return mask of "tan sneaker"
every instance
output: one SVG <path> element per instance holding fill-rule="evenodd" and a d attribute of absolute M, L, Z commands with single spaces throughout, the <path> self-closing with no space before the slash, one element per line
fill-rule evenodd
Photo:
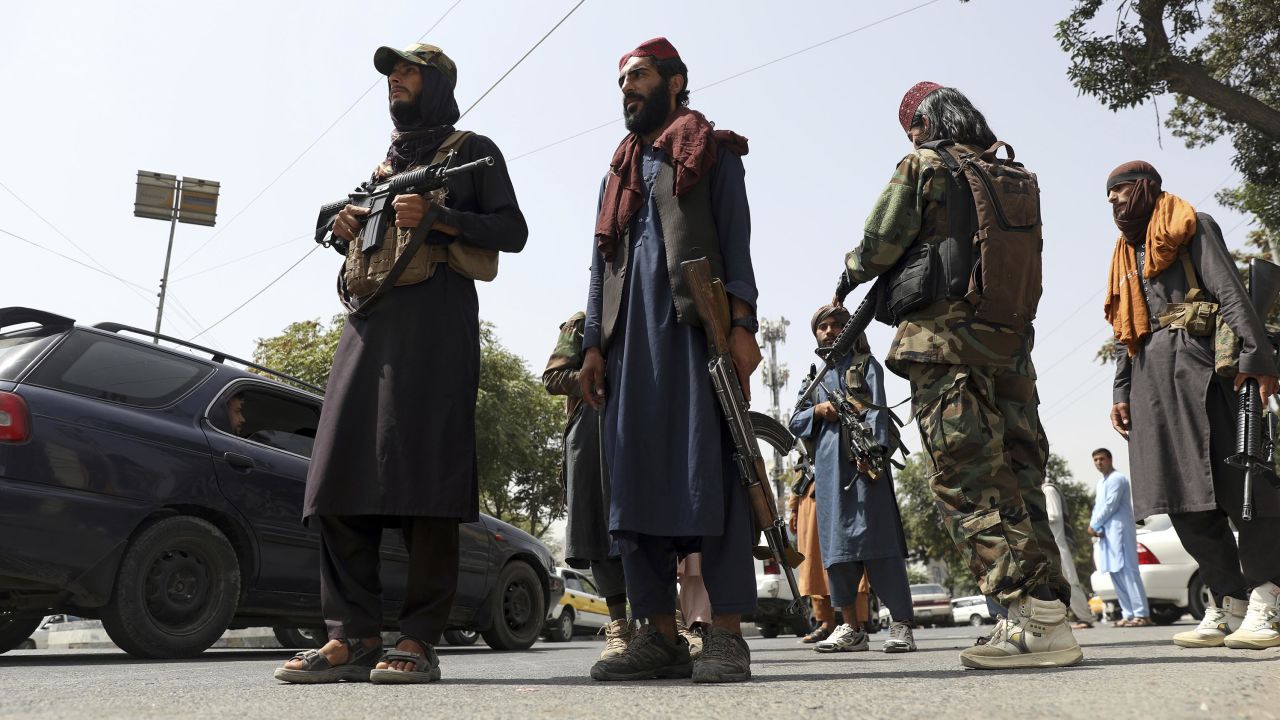
<path fill-rule="evenodd" d="M 1067 619 L 1065 606 L 1058 600 L 1044 601 L 1025 596 L 1009 608 L 1009 616 L 985 644 L 970 647 L 960 654 L 963 666 L 981 669 L 1044 668 L 1073 666 L 1083 659 L 1082 651 L 1073 636 Z"/>
<path fill-rule="evenodd" d="M 1228 648 L 1239 649 L 1263 649 L 1280 646 L 1280 588 L 1271 581 L 1252 590 L 1247 613 L 1241 623 L 1239 629 L 1224 638 L 1224 643 Z"/>
<path fill-rule="evenodd" d="M 634 635 L 634 627 L 632 622 L 626 619 L 612 620 L 603 630 L 606 638 L 605 646 L 600 655 L 600 659 L 603 660 L 619 656 L 624 652 Z"/>
<path fill-rule="evenodd" d="M 686 623 L 681 612 L 677 610 L 675 616 L 677 629 L 677 633 L 687 641 L 689 645 L 689 651 L 691 658 L 696 659 L 702 654 L 704 641 L 703 632 L 699 627 L 690 628 Z"/>
<path fill-rule="evenodd" d="M 1239 627 L 1244 615 L 1245 604 L 1237 599 L 1226 597 L 1222 607 L 1206 606 L 1204 615 L 1197 628 L 1174 635 L 1173 642 L 1180 647 L 1197 648 L 1221 647 L 1225 644 L 1225 639 L 1234 629 Z"/>

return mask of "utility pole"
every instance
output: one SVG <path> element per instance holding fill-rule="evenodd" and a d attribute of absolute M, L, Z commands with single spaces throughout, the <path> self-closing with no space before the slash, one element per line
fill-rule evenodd
<path fill-rule="evenodd" d="M 760 331 L 764 347 L 768 355 L 763 372 L 763 384 L 771 391 L 771 403 L 770 414 L 777 420 L 785 425 L 787 421 L 782 416 L 780 398 L 789 378 L 789 371 L 785 364 L 779 364 L 777 358 L 778 346 L 786 341 L 786 331 L 789 321 L 783 317 L 778 320 L 761 319 Z M 775 495 L 780 509 L 784 506 L 786 498 L 784 491 L 784 459 L 775 447 L 772 473 Z"/>

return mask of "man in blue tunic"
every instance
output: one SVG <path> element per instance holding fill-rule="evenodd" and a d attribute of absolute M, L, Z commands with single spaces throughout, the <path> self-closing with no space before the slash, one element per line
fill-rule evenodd
<path fill-rule="evenodd" d="M 621 552 L 633 616 L 648 620 L 622 655 L 595 663 L 590 674 L 596 680 L 692 677 L 695 683 L 742 681 L 750 678 L 750 653 L 739 628 L 741 615 L 756 610 L 752 519 L 708 371 L 708 343 L 679 263 L 705 257 L 729 294 L 732 313 L 731 356 L 744 392 L 749 396 L 749 377 L 762 358 L 755 338 L 757 293 L 749 251 L 750 225 L 741 155 L 746 154 L 746 138 L 715 129 L 701 114 L 687 108 L 688 70 L 666 38 L 654 38 L 628 53 L 619 61 L 619 80 L 627 134 L 615 152 L 601 192 L 584 337 L 584 363 L 580 376 L 584 400 L 602 410 L 602 436 L 611 485 L 610 532 Z M 687 642 L 677 634 L 675 619 L 676 559 L 698 551 L 714 615 L 699 658 L 691 662 Z"/>
<path fill-rule="evenodd" d="M 1154 625 L 1150 619 L 1144 585 L 1139 572 L 1136 532 L 1129 479 L 1114 468 L 1111 452 L 1105 448 L 1098 448 L 1092 455 L 1093 463 L 1103 477 L 1096 489 L 1096 499 L 1088 531 L 1090 535 L 1099 539 L 1097 558 L 1098 570 L 1110 573 L 1123 618 L 1115 624 L 1120 627 L 1137 627 Z"/>
<path fill-rule="evenodd" d="M 911 627 L 914 617 L 905 563 L 905 538 L 887 462 L 874 479 L 869 465 L 851 462 L 847 453 L 849 428 L 843 428 L 830 394 L 840 393 L 856 407 L 865 406 L 866 418 L 884 455 L 890 454 L 898 444 L 891 439 L 889 412 L 881 409 L 886 404 L 881 365 L 871 354 L 864 335 L 859 337 L 852 352 L 826 372 L 813 396 L 804 398 L 790 421 L 790 430 L 799 437 L 812 439 L 816 445 L 814 459 L 819 537 L 833 604 L 841 608 L 845 621 L 827 639 L 814 646 L 817 652 L 847 652 L 868 650 L 868 635 L 855 626 L 857 589 L 865 569 L 874 591 L 889 609 L 893 621 L 882 649 L 889 654 L 916 650 Z M 817 309 L 810 324 L 820 347 L 832 344 L 849 319 L 849 312 L 843 306 L 827 305 Z"/>

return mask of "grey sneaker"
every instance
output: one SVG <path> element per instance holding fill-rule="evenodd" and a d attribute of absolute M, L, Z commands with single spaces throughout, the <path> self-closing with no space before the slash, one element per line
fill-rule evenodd
<path fill-rule="evenodd" d="M 742 636 L 716 627 L 709 627 L 705 636 L 702 655 L 693 663 L 693 683 L 718 683 L 747 681 L 751 676 L 749 647 Z"/>
<path fill-rule="evenodd" d="M 689 678 L 693 671 L 687 643 L 680 637 L 674 645 L 651 626 L 644 626 L 636 631 L 624 651 L 620 655 L 595 662 L 590 671 L 590 676 L 596 681 L 639 680 L 659 678 Z"/>
<path fill-rule="evenodd" d="M 917 649 L 913 636 L 912 628 L 904 622 L 893 622 L 889 629 L 889 637 L 885 640 L 882 648 L 884 653 L 899 653 L 912 652 Z"/>
<path fill-rule="evenodd" d="M 860 630 L 855 630 L 850 624 L 842 624 L 837 627 L 826 640 L 821 641 L 815 645 L 815 651 L 820 653 L 853 652 L 866 651 L 869 647 L 868 635 Z"/>

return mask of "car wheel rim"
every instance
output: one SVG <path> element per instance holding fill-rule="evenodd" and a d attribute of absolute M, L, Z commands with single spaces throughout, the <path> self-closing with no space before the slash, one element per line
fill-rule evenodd
<path fill-rule="evenodd" d="M 513 630 L 521 630 L 528 622 L 532 605 L 530 590 L 523 582 L 517 581 L 509 584 L 504 592 L 504 617 L 509 628 Z"/>
<path fill-rule="evenodd" d="M 561 627 L 562 633 L 566 636 L 571 635 L 573 626 L 572 617 L 567 614 L 561 615 Z"/>
<path fill-rule="evenodd" d="M 203 556 L 187 548 L 178 547 L 158 553 L 148 570 L 143 588 L 145 607 L 152 620 L 170 634 L 188 634 L 197 630 L 202 623 L 205 612 L 211 601 L 211 570 Z"/>

